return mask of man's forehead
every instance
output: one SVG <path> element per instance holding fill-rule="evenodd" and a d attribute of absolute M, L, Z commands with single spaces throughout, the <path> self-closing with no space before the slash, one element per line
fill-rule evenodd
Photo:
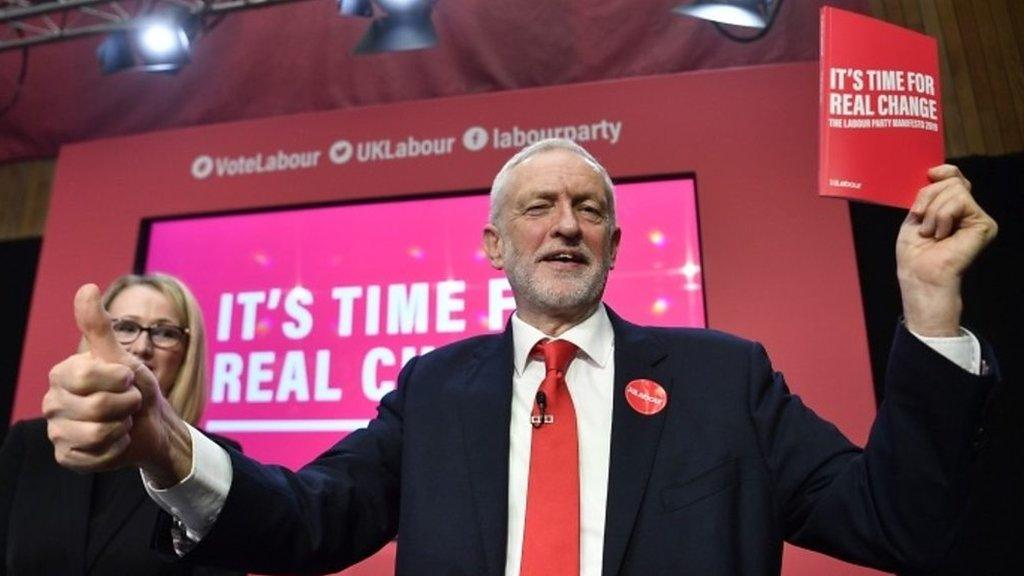
<path fill-rule="evenodd" d="M 600 174 L 599 168 L 592 162 L 583 156 L 571 150 L 563 148 L 554 148 L 538 152 L 522 161 L 519 165 L 514 168 L 513 172 L 521 171 L 540 170 L 547 169 L 556 166 L 569 168 L 578 166 L 587 168 L 596 174 Z"/>
<path fill-rule="evenodd" d="M 587 183 L 582 189 L 572 191 L 587 192 L 603 192 L 604 186 L 600 171 L 592 162 L 570 150 L 560 149 L 552 149 L 537 154 L 526 159 L 512 170 L 510 179 L 513 189 L 521 189 L 523 184 L 529 183 L 528 192 L 553 192 L 564 187 L 566 177 L 582 176 Z"/>

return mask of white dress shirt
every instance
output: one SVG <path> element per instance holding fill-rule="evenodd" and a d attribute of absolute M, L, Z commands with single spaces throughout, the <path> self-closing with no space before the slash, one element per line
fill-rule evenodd
<path fill-rule="evenodd" d="M 565 378 L 576 413 L 579 447 L 580 510 L 580 576 L 597 576 L 601 575 L 609 467 L 614 381 L 614 333 L 605 309 L 602 304 L 590 317 L 557 337 L 571 342 L 579 348 L 579 352 L 568 368 Z M 507 554 L 505 576 L 518 576 L 521 563 L 532 433 L 530 418 L 537 391 L 545 375 L 544 360 L 533 359 L 530 354 L 535 344 L 542 339 L 552 338 L 513 315 L 512 320 L 514 355 L 513 391 L 510 430 Z"/>
<path fill-rule="evenodd" d="M 602 304 L 593 315 L 558 337 L 574 343 L 580 350 L 567 371 L 566 380 L 576 411 L 580 450 L 581 576 L 597 576 L 601 574 L 609 466 L 614 378 L 614 333 L 605 308 Z M 514 367 L 510 431 L 508 525 L 506 576 L 518 576 L 521 561 L 532 430 L 529 419 L 536 394 L 545 371 L 543 361 L 530 359 L 530 352 L 537 341 L 550 337 L 513 315 Z M 193 466 L 189 475 L 176 486 L 163 490 L 154 489 L 143 472 L 144 485 L 151 498 L 185 527 L 188 540 L 196 543 L 207 534 L 219 515 L 229 492 L 233 473 L 228 452 L 189 425 L 193 448 Z M 948 338 L 917 337 L 936 351 L 969 372 L 979 374 L 981 370 L 981 345 L 973 334 L 961 328 L 961 336 Z M 180 538 L 175 538 L 175 549 L 183 556 L 191 546 L 179 544 Z"/>

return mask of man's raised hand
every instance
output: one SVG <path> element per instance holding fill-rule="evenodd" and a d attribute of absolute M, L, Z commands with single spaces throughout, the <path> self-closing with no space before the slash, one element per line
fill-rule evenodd
<path fill-rule="evenodd" d="M 109 317 L 102 308 L 99 289 L 92 283 L 78 289 L 74 305 L 76 322 L 88 345 L 88 350 L 70 357 L 55 366 L 49 374 L 50 387 L 43 399 L 42 410 L 48 421 L 48 434 L 55 447 L 55 457 L 59 464 L 80 471 L 98 471 L 130 466 L 142 467 L 159 486 L 170 486 L 187 475 L 191 466 L 191 442 L 187 428 L 163 397 L 156 377 L 141 361 L 121 346 L 115 339 Z"/>
<path fill-rule="evenodd" d="M 963 274 L 986 245 L 995 237 L 998 228 L 995 221 L 981 209 L 970 193 L 971 184 L 955 166 L 946 164 L 929 169 L 928 175 L 933 183 L 920 190 L 900 230 L 896 245 L 897 264 L 905 319 L 908 329 L 924 336 L 957 336 L 962 306 L 960 287 Z"/>

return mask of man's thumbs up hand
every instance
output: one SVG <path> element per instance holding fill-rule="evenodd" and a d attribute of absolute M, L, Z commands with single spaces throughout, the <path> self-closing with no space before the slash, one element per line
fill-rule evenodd
<path fill-rule="evenodd" d="M 142 467 L 159 486 L 172 485 L 188 474 L 191 466 L 191 443 L 188 429 L 163 397 L 156 377 L 141 361 L 121 346 L 114 337 L 110 319 L 101 304 L 100 292 L 94 284 L 86 284 L 77 291 L 74 305 L 76 322 L 88 345 L 88 350 L 70 357 L 55 366 L 49 374 L 50 388 L 43 399 L 42 410 L 48 421 L 48 434 L 55 447 L 55 457 L 60 464 L 78 471 L 98 471 L 130 466 Z"/>
<path fill-rule="evenodd" d="M 75 296 L 74 309 L 76 324 L 87 342 L 90 353 L 97 358 L 112 363 L 123 364 L 134 371 L 142 365 L 140 361 L 116 341 L 111 324 L 111 319 L 102 306 L 100 291 L 95 284 L 86 284 L 79 288 Z"/>

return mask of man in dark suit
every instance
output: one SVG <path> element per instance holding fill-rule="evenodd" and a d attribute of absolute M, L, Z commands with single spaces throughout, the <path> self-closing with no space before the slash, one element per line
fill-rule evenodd
<path fill-rule="evenodd" d="M 585 151 L 567 141 L 541 141 L 514 156 L 494 180 L 490 223 L 484 229 L 485 249 L 494 267 L 506 270 L 518 307 L 505 334 L 464 340 L 409 362 L 367 429 L 353 433 L 298 473 L 257 464 L 235 453 L 212 448 L 164 407 L 146 370 L 118 351 L 90 286 L 76 296 L 76 317 L 93 350 L 55 366 L 44 405 L 59 461 L 82 470 L 134 464 L 144 469 L 153 496 L 175 519 L 160 531 L 160 544 L 191 560 L 264 572 L 335 570 L 370 554 L 398 533 L 398 572 L 422 574 L 777 574 L 783 539 L 854 561 L 886 568 L 928 569 L 940 562 L 963 503 L 972 436 L 990 381 L 977 340 L 959 329 L 961 274 L 995 233 L 995 223 L 972 201 L 965 179 L 950 165 L 931 170 L 933 184 L 922 189 L 896 243 L 906 325 L 896 335 L 887 394 L 864 452 L 791 396 L 758 345 L 712 331 L 639 328 L 623 321 L 600 302 L 619 244 L 612 187 L 603 168 Z"/>

